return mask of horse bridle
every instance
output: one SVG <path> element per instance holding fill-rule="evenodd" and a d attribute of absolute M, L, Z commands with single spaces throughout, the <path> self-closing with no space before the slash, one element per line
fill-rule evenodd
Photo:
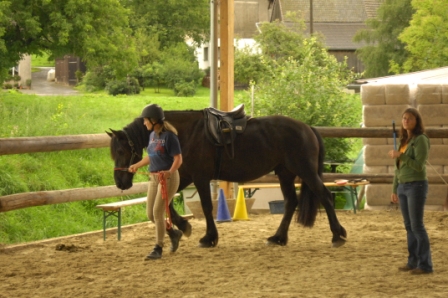
<path fill-rule="evenodd" d="M 117 171 L 123 171 L 128 172 L 129 167 L 132 165 L 135 157 L 140 157 L 141 159 L 141 156 L 136 152 L 135 147 L 133 142 L 126 131 L 124 129 L 122 130 L 126 137 L 127 137 L 128 143 L 131 148 L 131 157 L 128 168 L 119 168 L 115 167 L 114 170 Z"/>

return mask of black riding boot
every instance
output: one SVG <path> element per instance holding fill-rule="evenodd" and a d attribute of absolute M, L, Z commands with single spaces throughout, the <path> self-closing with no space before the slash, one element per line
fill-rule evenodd
<path fill-rule="evenodd" d="M 156 259 L 160 259 L 162 257 L 162 253 L 163 249 L 162 247 L 156 244 L 152 252 L 151 251 L 145 259 L 145 260 Z"/>
<path fill-rule="evenodd" d="M 170 228 L 172 229 L 167 230 L 169 236 L 171 240 L 171 245 L 172 243 L 170 250 L 171 252 L 175 252 L 178 248 L 179 244 L 179 242 L 183 234 L 181 230 L 175 230 L 174 228 Z"/>

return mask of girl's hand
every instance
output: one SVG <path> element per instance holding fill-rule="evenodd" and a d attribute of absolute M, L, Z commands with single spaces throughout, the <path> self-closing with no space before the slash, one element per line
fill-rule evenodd
<path fill-rule="evenodd" d="M 391 197 L 391 202 L 397 204 L 398 202 L 398 198 L 397 194 L 392 194 Z"/>
<path fill-rule="evenodd" d="M 134 165 L 136 164 L 129 166 L 128 171 L 128 172 L 135 173 L 138 169 L 139 168 Z"/>
<path fill-rule="evenodd" d="M 390 157 L 396 159 L 394 158 L 399 158 L 401 154 L 401 152 L 394 150 L 390 150 L 388 153 L 388 154 Z"/>

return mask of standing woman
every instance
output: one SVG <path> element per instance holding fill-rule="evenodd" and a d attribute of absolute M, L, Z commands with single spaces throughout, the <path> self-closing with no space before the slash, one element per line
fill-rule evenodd
<path fill-rule="evenodd" d="M 426 162 L 428 158 L 430 144 L 428 138 L 424 133 L 424 127 L 421 116 L 417 110 L 413 108 L 407 108 L 402 115 L 402 125 L 400 133 L 400 141 L 398 151 L 394 150 L 389 151 L 389 156 L 395 159 L 395 174 L 393 184 L 393 192 L 390 199 L 394 203 L 399 203 L 404 221 L 405 228 L 407 233 L 407 243 L 409 255 L 406 265 L 398 268 L 401 271 L 410 271 L 411 274 L 427 274 L 433 272 L 429 238 L 423 222 L 424 212 L 424 208 L 428 190 L 428 182 L 426 172 Z"/>
<path fill-rule="evenodd" d="M 167 231 L 172 243 L 171 252 L 175 252 L 178 248 L 179 242 L 183 234 L 181 230 L 176 230 L 172 227 L 166 229 L 165 222 L 165 202 L 162 197 L 162 186 L 161 179 L 166 180 L 166 190 L 170 202 L 177 191 L 180 183 L 180 178 L 178 170 L 182 163 L 182 157 L 180 144 L 177 135 L 177 131 L 172 125 L 165 121 L 164 113 L 161 107 L 156 104 L 150 104 L 143 109 L 141 117 L 144 124 L 150 133 L 149 143 L 147 149 L 147 156 L 137 163 L 130 166 L 128 171 L 135 173 L 137 169 L 143 166 L 149 165 L 150 178 L 147 199 L 147 213 L 149 220 L 155 224 L 156 228 L 156 244 L 152 252 L 149 253 L 145 260 L 156 259 L 161 259 L 164 243 L 165 230 Z"/>

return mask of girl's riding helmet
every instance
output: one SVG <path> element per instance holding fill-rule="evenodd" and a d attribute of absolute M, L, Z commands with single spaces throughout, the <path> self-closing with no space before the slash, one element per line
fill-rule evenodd
<path fill-rule="evenodd" d="M 163 121 L 165 118 L 163 110 L 159 105 L 155 104 L 149 104 L 151 105 L 147 105 L 143 110 L 141 116 L 141 118 L 146 118 L 153 119 L 157 121 Z"/>

